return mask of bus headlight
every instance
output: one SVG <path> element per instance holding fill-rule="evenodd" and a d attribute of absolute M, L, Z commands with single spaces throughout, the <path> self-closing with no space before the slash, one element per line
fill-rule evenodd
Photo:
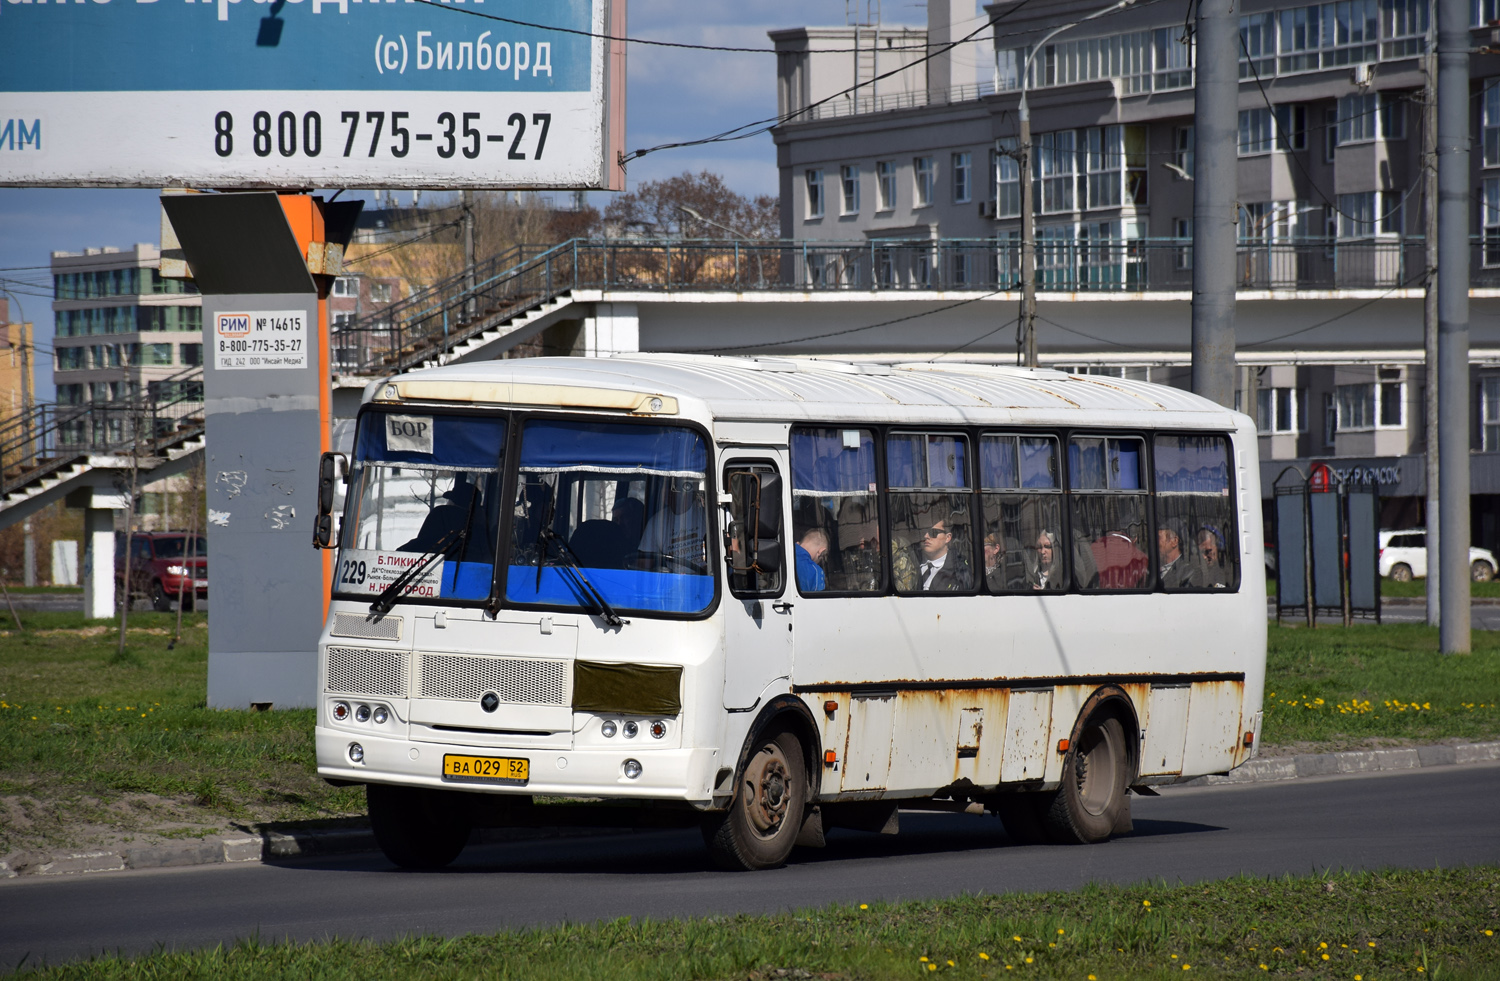
<path fill-rule="evenodd" d="M 625 777 L 633 780 L 640 777 L 643 769 L 641 764 L 638 760 L 632 759 L 626 759 L 622 765 L 622 772 Z"/>
<path fill-rule="evenodd" d="M 388 718 L 388 711 L 385 706 L 380 705 L 374 708 L 372 715 L 373 721 L 377 724 L 383 724 L 387 722 Z"/>
<path fill-rule="evenodd" d="M 355 742 L 350 744 L 348 750 L 348 756 L 351 762 L 358 764 L 362 764 L 364 757 L 364 750 L 360 743 Z"/>
<path fill-rule="evenodd" d="M 625 738 L 633 738 L 639 733 L 639 725 L 634 721 L 626 721 L 623 725 L 623 730 Z"/>
<path fill-rule="evenodd" d="M 617 724 L 612 720 L 605 720 L 601 726 L 601 734 L 607 738 L 613 738 L 617 732 Z"/>
<path fill-rule="evenodd" d="M 368 705 L 360 704 L 355 712 L 355 721 L 362 723 L 369 721 L 372 711 Z"/>

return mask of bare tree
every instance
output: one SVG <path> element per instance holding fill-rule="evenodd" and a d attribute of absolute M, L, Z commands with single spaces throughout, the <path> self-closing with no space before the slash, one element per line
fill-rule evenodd
<path fill-rule="evenodd" d="M 709 239 L 774 239 L 780 236 L 779 199 L 766 195 L 749 198 L 729 188 L 720 176 L 706 170 L 696 175 L 689 172 L 662 180 L 642 182 L 635 190 L 621 195 L 610 202 L 604 213 L 605 225 L 625 233 L 637 230 L 649 235 Z M 702 217 L 697 219 L 684 209 L 689 209 Z"/>

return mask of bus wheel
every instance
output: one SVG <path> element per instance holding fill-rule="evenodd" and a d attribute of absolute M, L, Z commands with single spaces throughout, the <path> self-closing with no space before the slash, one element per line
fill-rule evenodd
<path fill-rule="evenodd" d="M 744 769 L 727 812 L 712 817 L 703 825 L 703 834 L 715 865 L 725 870 L 746 871 L 778 867 L 785 863 L 800 831 L 807 800 L 807 780 L 801 741 L 790 732 L 781 731 L 757 736 L 757 744 Z"/>
<path fill-rule="evenodd" d="M 427 870 L 442 868 L 454 861 L 464 848 L 471 832 L 471 822 L 461 803 L 455 795 L 418 788 L 368 784 L 366 788 L 368 812 L 373 833 L 380 848 L 388 859 L 401 868 Z"/>
<path fill-rule="evenodd" d="M 1069 752 L 1064 762 L 1062 783 L 1044 816 L 1047 831 L 1053 840 L 1064 844 L 1100 842 L 1109 839 L 1116 825 L 1119 810 L 1126 805 L 1128 776 L 1124 729 L 1119 720 L 1111 716 L 1093 716 L 1086 724 L 1076 745 Z"/>
<path fill-rule="evenodd" d="M 1041 844 L 1047 841 L 1048 837 L 1043 820 L 1043 813 L 1052 795 L 1033 792 L 1019 792 L 1000 795 L 995 799 L 993 809 L 999 817 L 1008 836 L 1017 844 Z"/>

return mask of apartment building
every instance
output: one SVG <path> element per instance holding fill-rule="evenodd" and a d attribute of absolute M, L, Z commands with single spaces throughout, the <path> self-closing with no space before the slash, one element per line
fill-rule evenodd
<path fill-rule="evenodd" d="M 963 78 L 937 59 L 879 78 L 900 65 L 894 52 L 881 72 L 860 74 L 862 49 L 962 38 L 947 4 L 929 4 L 927 28 L 800 28 L 770 32 L 778 57 L 779 110 L 798 115 L 776 128 L 783 236 L 807 243 L 807 279 L 873 288 L 916 283 L 936 289 L 1007 288 L 1018 284 L 1021 193 L 1016 111 L 1024 72 L 1033 134 L 1032 174 L 1040 290 L 1112 291 L 1144 300 L 1190 291 L 1194 150 L 1194 43 L 1180 5 L 1136 5 L 1077 26 L 1031 51 L 1044 34 L 1105 7 L 1099 0 L 1052 0 L 1023 4 L 990 3 L 989 77 Z M 1240 288 L 1299 311 L 1324 302 L 1332 315 L 1349 309 L 1348 299 L 1401 295 L 1412 315 L 1402 327 L 1420 342 L 1424 253 L 1423 150 L 1424 88 L 1432 11 L 1427 0 L 1343 0 L 1314 4 L 1245 0 L 1240 9 L 1239 113 Z M 1382 479 L 1388 527 L 1420 521 L 1425 384 L 1419 343 L 1399 358 L 1361 349 L 1362 318 L 1349 316 L 1332 341 L 1326 332 L 1242 369 L 1239 399 L 1260 425 L 1266 484 L 1286 465 L 1325 459 Z M 1472 123 L 1473 288 L 1487 298 L 1500 283 L 1500 56 L 1484 52 L 1500 32 L 1500 0 L 1473 0 Z M 1476 540 L 1500 544 L 1500 353 L 1476 349 L 1473 370 Z M 1089 358 L 1041 350 L 1044 364 L 1187 385 L 1183 346 L 1191 305 L 1180 301 L 1161 322 L 1161 351 L 1110 349 L 1107 331 Z"/>

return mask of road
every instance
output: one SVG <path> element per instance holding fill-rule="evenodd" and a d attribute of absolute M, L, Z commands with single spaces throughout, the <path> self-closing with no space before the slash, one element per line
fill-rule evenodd
<path fill-rule="evenodd" d="M 904 813 L 899 837 L 833 831 L 827 849 L 799 852 L 783 870 L 735 875 L 711 870 L 694 832 L 654 832 L 620 836 L 548 840 L 470 848 L 452 869 L 439 873 L 400 873 L 376 856 L 361 856 L 285 865 L 215 866 L 42 879 L 22 877 L 0 884 L 0 967 L 5 970 L 110 952 L 136 953 L 229 943 L 255 934 L 264 941 L 335 937 L 385 939 L 414 934 L 452 935 L 629 916 L 670 917 L 769 912 L 834 903 L 950 897 L 963 893 L 1076 889 L 1090 882 L 1201 881 L 1238 875 L 1303 875 L 1322 869 L 1431 868 L 1500 862 L 1500 827 L 1491 808 L 1500 795 L 1500 763 L 1223 787 L 1167 788 L 1159 798 L 1134 799 L 1135 834 L 1095 847 L 1012 846 L 993 817 Z"/>

